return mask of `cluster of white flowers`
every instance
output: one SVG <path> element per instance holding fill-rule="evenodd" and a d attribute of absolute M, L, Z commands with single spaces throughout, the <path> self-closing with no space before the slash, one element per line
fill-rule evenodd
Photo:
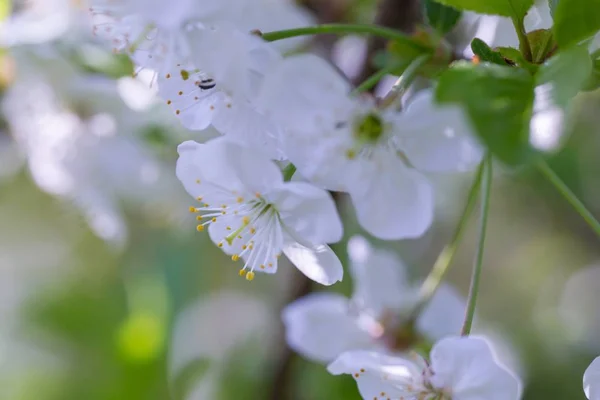
<path fill-rule="evenodd" d="M 257 273 L 275 274 L 282 254 L 312 281 L 328 286 L 342 280 L 345 267 L 329 245 L 341 241 L 345 230 L 332 191 L 348 195 L 362 229 L 379 240 L 398 240 L 422 237 L 432 225 L 437 194 L 430 175 L 469 172 L 482 163 L 483 153 L 461 108 L 435 103 L 433 84 L 412 88 L 400 79 L 381 96 L 358 91 L 336 67 L 317 55 L 295 52 L 306 41 L 298 37 L 268 42 L 262 32 L 309 26 L 313 18 L 291 0 L 87 0 L 93 36 L 115 54 L 126 54 L 135 66 L 135 78 L 145 77 L 150 90 L 125 113 L 119 87 L 140 83 L 131 77 L 107 85 L 111 79 L 85 76 L 66 64 L 52 65 L 54 47 L 42 51 L 14 50 L 16 60 L 38 68 L 23 69 L 2 103 L 18 145 L 37 184 L 48 192 L 68 199 L 80 209 L 95 232 L 106 240 L 122 243 L 128 234 L 118 203 L 125 198 L 140 203 L 162 204 L 179 186 L 173 186 L 174 174 L 192 198 L 189 208 L 199 233 L 206 231 L 213 243 L 240 265 L 239 275 L 252 282 Z M 408 278 L 404 266 L 393 254 L 372 248 L 366 239 L 354 236 L 347 245 L 355 293 L 350 299 L 334 293 L 312 293 L 286 306 L 282 314 L 289 346 L 305 357 L 328 365 L 329 373 L 353 375 L 363 398 L 379 400 L 513 400 L 521 397 L 521 382 L 496 358 L 493 340 L 461 332 L 467 302 L 449 285 L 441 283 L 428 298 Z M 154 116 L 163 112 L 180 123 L 181 131 L 176 138 L 178 157 L 175 174 L 145 146 L 137 133 L 152 125 Z M 513 29 L 506 29 L 504 18 L 464 13 L 465 30 L 495 46 L 518 43 Z M 33 11 L 2 27 L 0 37 L 5 46 L 43 42 L 42 33 L 23 35 L 14 28 L 26 23 L 42 25 Z M 53 0 L 54 18 L 64 20 L 60 31 L 44 32 L 53 38 L 65 34 L 68 25 L 81 24 L 67 0 Z M 600 400 L 600 357 L 591 364 L 584 376 L 584 390 L 589 399 Z M 534 8 L 526 22 L 532 30 L 551 25 L 548 8 Z M 116 135 L 117 130 L 131 131 L 134 135 Z"/>

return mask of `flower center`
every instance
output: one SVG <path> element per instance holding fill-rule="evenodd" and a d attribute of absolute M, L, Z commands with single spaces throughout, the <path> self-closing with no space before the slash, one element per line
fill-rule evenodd
<path fill-rule="evenodd" d="M 217 244 L 221 249 L 225 246 L 230 250 L 229 254 L 233 253 L 232 260 L 237 262 L 241 257 L 245 262 L 239 273 L 250 281 L 254 279 L 254 270 L 274 270 L 277 265 L 277 261 L 281 254 L 283 239 L 283 232 L 278 211 L 272 204 L 267 202 L 258 192 L 250 200 L 246 200 L 233 191 L 231 195 L 225 197 L 232 199 L 217 207 L 214 207 L 204 202 L 202 197 L 197 197 L 202 207 L 190 207 L 191 212 L 199 214 L 196 218 L 199 222 L 197 226 L 197 231 L 204 231 L 206 227 L 214 224 L 217 232 L 225 232 L 222 238 Z"/>
<path fill-rule="evenodd" d="M 384 123 L 380 116 L 375 113 L 370 113 L 358 119 L 355 123 L 353 132 L 356 139 L 361 143 L 366 143 L 370 144 L 375 143 L 381 138 L 384 132 Z"/>

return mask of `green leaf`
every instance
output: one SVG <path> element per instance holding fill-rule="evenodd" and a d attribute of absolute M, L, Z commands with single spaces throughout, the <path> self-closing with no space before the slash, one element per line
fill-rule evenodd
<path fill-rule="evenodd" d="M 462 13 L 458 10 L 452 7 L 441 4 L 439 2 L 432 0 L 424 0 L 424 14 L 429 25 L 435 29 L 438 32 L 443 35 L 447 34 L 456 24 L 460 18 Z"/>
<path fill-rule="evenodd" d="M 508 65 L 506 61 L 502 55 L 497 51 L 492 50 L 488 45 L 479 38 L 475 38 L 471 43 L 471 48 L 474 54 L 479 57 L 480 61 L 487 62 L 500 65 Z"/>
<path fill-rule="evenodd" d="M 441 3 L 461 10 L 469 10 L 484 14 L 490 14 L 511 17 L 520 20 L 526 15 L 528 10 L 533 6 L 534 0 L 436 0 Z"/>
<path fill-rule="evenodd" d="M 528 40 L 530 44 L 532 55 L 532 59 L 533 63 L 538 64 L 543 62 L 551 56 L 556 51 L 557 47 L 553 33 L 550 29 L 540 29 L 529 32 L 527 35 Z"/>
<path fill-rule="evenodd" d="M 474 65 L 470 63 L 457 63 L 455 67 L 448 70 L 441 75 L 436 91 L 437 101 L 441 103 L 450 103 L 460 105 L 466 112 L 470 119 L 477 134 L 483 142 L 497 158 L 509 164 L 514 165 L 525 163 L 531 158 L 533 151 L 529 144 L 529 122 L 532 113 L 534 78 L 524 70 L 512 67 L 487 64 Z"/>
<path fill-rule="evenodd" d="M 550 90 L 554 104 L 563 107 L 567 107 L 570 103 L 573 97 L 577 95 L 591 76 L 593 65 L 587 50 L 584 46 L 579 46 L 559 53 L 542 66 L 540 68 L 536 76 L 536 85 L 540 86 L 545 85 Z"/>
<path fill-rule="evenodd" d="M 565 48 L 573 44 L 575 44 L 597 33 L 600 29 L 600 0 L 566 0 L 558 2 L 554 14 L 554 32 L 558 43 L 561 48 Z"/>
<path fill-rule="evenodd" d="M 588 79 L 583 86 L 582 90 L 588 91 L 592 91 L 600 88 L 600 60 L 597 59 L 592 61 L 592 70 L 590 75 Z"/>
<path fill-rule="evenodd" d="M 537 72 L 539 66 L 534 64 L 530 62 L 525 59 L 520 51 L 514 48 L 510 47 L 500 47 L 496 49 L 504 58 L 508 60 L 512 63 L 524 69 L 533 75 Z"/>

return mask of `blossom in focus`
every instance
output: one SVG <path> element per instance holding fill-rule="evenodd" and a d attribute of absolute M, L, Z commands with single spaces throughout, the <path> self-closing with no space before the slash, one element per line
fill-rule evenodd
<path fill-rule="evenodd" d="M 275 159 L 283 158 L 280 150 L 278 127 L 265 116 L 257 111 L 253 102 L 263 81 L 269 72 L 281 59 L 281 55 L 274 49 L 257 36 L 225 27 L 194 29 L 186 34 L 187 41 L 194 50 L 191 56 L 172 63 L 159 78 L 159 94 L 172 109 L 185 127 L 192 130 L 203 130 L 212 124 L 218 131 L 237 142 L 253 149 L 259 149 Z"/>
<path fill-rule="evenodd" d="M 583 386 L 586 397 L 590 400 L 600 400 L 600 357 L 596 358 L 593 361 L 586 370 L 583 377 Z"/>
<path fill-rule="evenodd" d="M 198 230 L 203 232 L 207 227 L 211 240 L 236 261 L 240 259 L 245 263 L 239 274 L 252 281 L 256 272 L 276 273 L 279 256 L 284 253 L 295 266 L 309 278 L 324 285 L 330 285 L 342 279 L 343 269 L 339 259 L 326 244 L 339 241 L 343 232 L 342 224 L 331 196 L 324 190 L 303 182 L 284 182 L 280 169 L 265 156 L 257 152 L 251 152 L 239 145 L 218 137 L 205 144 L 190 141 L 182 143 L 178 149 L 177 175 L 189 194 L 198 201 L 199 207 L 193 207 L 189 210 L 197 214 Z"/>
<path fill-rule="evenodd" d="M 293 302 L 284 309 L 283 316 L 288 344 L 297 352 L 311 359 L 322 362 L 330 362 L 343 352 L 348 350 L 375 349 L 391 353 L 405 350 L 423 339 L 433 342 L 460 331 L 465 309 L 465 300 L 448 285 L 442 285 L 427 306 L 411 321 L 411 315 L 418 301 L 418 287 L 408 282 L 406 268 L 393 253 L 372 248 L 363 237 L 353 237 L 347 245 L 355 290 L 352 299 L 334 293 L 313 293 Z"/>
<path fill-rule="evenodd" d="M 360 393 L 365 400 L 403 399 L 408 400 L 517 400 L 520 396 L 520 384 L 514 375 L 497 362 L 491 348 L 485 340 L 477 337 L 448 337 L 436 343 L 431 350 L 429 361 L 415 354 L 410 358 L 396 357 L 370 351 L 352 351 L 344 353 L 328 366 L 329 372 L 335 375 L 350 374 L 356 380 Z"/>
<path fill-rule="evenodd" d="M 286 58 L 266 77 L 257 100 L 258 108 L 283 129 L 282 147 L 286 155 L 304 177 L 328 189 L 348 192 L 356 209 L 359 222 L 372 235 L 387 240 L 419 237 L 427 230 L 433 219 L 433 188 L 423 172 L 451 172 L 468 170 L 480 160 L 481 152 L 470 136 L 470 129 L 460 110 L 453 107 L 439 107 L 434 104 L 431 90 L 420 92 L 403 112 L 399 112 L 392 107 L 384 107 L 369 96 L 353 96 L 348 82 L 324 60 L 312 55 L 300 55 Z"/>

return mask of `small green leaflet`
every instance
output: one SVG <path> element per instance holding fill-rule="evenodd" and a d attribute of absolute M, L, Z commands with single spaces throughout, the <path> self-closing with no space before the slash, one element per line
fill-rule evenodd
<path fill-rule="evenodd" d="M 554 31 L 558 45 L 562 48 L 568 47 L 594 35 L 600 30 L 600 0 L 564 0 L 557 3 L 553 16 L 554 18 Z"/>
<path fill-rule="evenodd" d="M 488 45 L 479 38 L 475 38 L 471 43 L 471 48 L 474 54 L 479 57 L 480 61 L 484 62 L 488 62 L 499 65 L 508 65 L 503 56 L 497 51 L 492 50 Z"/>
<path fill-rule="evenodd" d="M 534 0 L 437 0 L 441 3 L 455 8 L 461 10 L 469 10 L 484 14 L 488 14 L 506 16 L 520 20 L 526 15 L 528 10 L 533 6 Z"/>
<path fill-rule="evenodd" d="M 451 103 L 459 105 L 466 111 L 478 136 L 497 158 L 512 166 L 527 162 L 533 152 L 529 144 L 529 123 L 532 111 L 534 82 L 534 77 L 524 70 L 513 67 L 488 64 L 474 65 L 470 63 L 458 63 L 456 66 L 444 72 L 440 77 L 436 92 L 436 100 L 441 103 Z"/>

